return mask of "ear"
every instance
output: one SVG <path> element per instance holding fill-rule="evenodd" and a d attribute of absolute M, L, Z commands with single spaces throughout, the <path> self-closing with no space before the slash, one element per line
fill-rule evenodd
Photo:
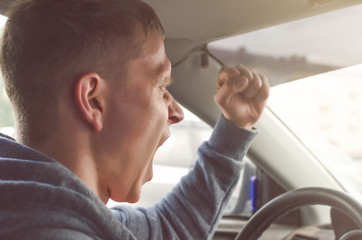
<path fill-rule="evenodd" d="M 97 73 L 87 73 L 79 78 L 76 85 L 75 90 L 75 96 L 78 107 L 81 113 L 84 118 L 90 125 L 95 131 L 100 131 L 103 126 L 103 120 L 104 116 L 106 83 Z"/>

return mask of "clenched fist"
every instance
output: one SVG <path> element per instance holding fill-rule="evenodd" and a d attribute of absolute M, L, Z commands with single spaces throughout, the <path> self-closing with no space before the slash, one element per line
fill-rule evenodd
<path fill-rule="evenodd" d="M 214 97 L 215 101 L 221 109 L 225 118 L 229 121 L 239 126 L 250 130 L 260 117 L 266 105 L 269 95 L 270 85 L 267 77 L 243 66 L 242 64 L 234 67 L 222 67 L 218 74 L 217 87 L 218 89 Z"/>

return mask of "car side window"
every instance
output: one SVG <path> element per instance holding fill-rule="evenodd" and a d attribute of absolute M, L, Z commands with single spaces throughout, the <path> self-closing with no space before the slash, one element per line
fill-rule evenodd
<path fill-rule="evenodd" d="M 14 136 L 15 132 L 14 128 L 15 124 L 15 120 L 12 108 L 11 107 L 10 102 L 5 91 L 4 84 L 1 74 L 0 75 L 0 133 L 6 134 L 7 135 Z M 7 18 L 1 15 L 0 16 L 0 33 L 1 35 Z"/>
<path fill-rule="evenodd" d="M 15 123 L 14 114 L 10 104 L 10 102 L 5 91 L 2 77 L 0 76 L 0 132 L 2 133 L 13 137 L 15 133 Z"/>

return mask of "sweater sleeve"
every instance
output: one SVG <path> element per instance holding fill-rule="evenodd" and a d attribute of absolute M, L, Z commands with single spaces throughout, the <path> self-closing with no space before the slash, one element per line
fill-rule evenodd
<path fill-rule="evenodd" d="M 237 182 L 243 165 L 242 159 L 246 154 L 252 140 L 258 132 L 255 130 L 249 131 L 234 125 L 221 117 L 215 126 L 214 131 L 209 140 L 201 145 L 198 152 L 199 158 L 188 174 L 182 178 L 172 191 L 157 204 L 149 208 L 135 208 L 123 206 L 118 206 L 112 209 L 114 215 L 139 239 L 210 239 L 214 232 L 218 222 Z"/>

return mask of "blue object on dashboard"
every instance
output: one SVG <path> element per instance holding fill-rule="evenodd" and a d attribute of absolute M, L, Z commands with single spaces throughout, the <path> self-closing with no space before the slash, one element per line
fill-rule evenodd
<path fill-rule="evenodd" d="M 252 176 L 250 179 L 250 194 L 251 210 L 253 213 L 257 211 L 258 207 L 257 205 L 258 199 L 257 200 L 258 194 L 258 178 L 256 176 Z"/>

